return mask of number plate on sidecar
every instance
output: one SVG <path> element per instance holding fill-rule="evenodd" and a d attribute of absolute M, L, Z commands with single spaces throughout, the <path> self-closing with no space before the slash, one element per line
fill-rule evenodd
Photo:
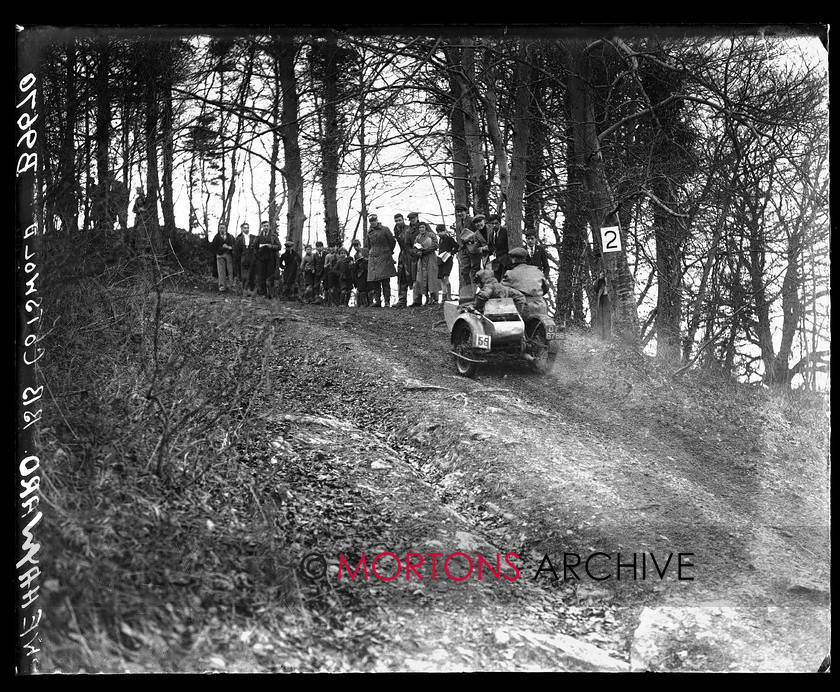
<path fill-rule="evenodd" d="M 475 334 L 473 337 L 473 347 L 475 348 L 487 350 L 491 350 L 491 336 L 489 335 Z"/>

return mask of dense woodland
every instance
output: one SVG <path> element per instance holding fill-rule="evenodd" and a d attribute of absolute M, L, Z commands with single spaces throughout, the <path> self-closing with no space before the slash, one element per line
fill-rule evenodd
<path fill-rule="evenodd" d="M 469 205 L 473 213 L 501 213 L 514 237 L 533 226 L 552 250 L 556 318 L 584 326 L 594 318 L 598 277 L 607 281 L 614 336 L 673 365 L 674 372 L 702 366 L 773 386 L 824 389 L 829 363 L 828 52 L 816 33 L 745 30 L 740 33 L 628 30 L 613 34 L 581 29 L 480 30 L 476 34 L 269 29 L 261 31 L 88 30 L 31 28 L 19 39 L 34 56 L 40 129 L 35 212 L 47 237 L 100 234 L 91 220 L 92 189 L 113 170 L 132 192 L 141 186 L 158 210 L 152 217 L 156 251 L 166 252 L 177 233 L 211 235 L 219 218 L 230 218 L 237 194 L 253 194 L 253 171 L 264 171 L 268 181 L 267 206 L 258 214 L 300 247 L 306 216 L 305 187 L 314 185 L 320 194 L 326 239 L 346 243 L 365 234 L 369 206 L 376 195 L 426 177 L 445 183 L 451 194 L 439 200 L 441 217 L 451 218 L 455 202 Z M 601 254 L 599 229 L 606 225 L 620 225 L 622 252 Z M 176 218 L 177 198 L 187 198 L 190 218 Z M 342 201 L 357 213 L 341 219 Z"/>

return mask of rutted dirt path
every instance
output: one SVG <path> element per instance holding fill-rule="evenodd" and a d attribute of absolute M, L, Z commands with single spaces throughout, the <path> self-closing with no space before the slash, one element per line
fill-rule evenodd
<path fill-rule="evenodd" d="M 280 365 L 277 384 L 290 383 L 267 416 L 280 427 L 275 447 L 288 455 L 316 447 L 336 460 L 337 482 L 355 486 L 369 525 L 381 526 L 382 545 L 355 545 L 350 529 L 342 541 L 340 526 L 299 550 L 323 554 L 328 578 L 310 588 L 330 591 L 338 602 L 353 603 L 354 589 L 379 603 L 376 612 L 359 613 L 355 637 L 366 642 L 362 670 L 621 670 L 630 668 L 669 670 L 815 670 L 829 647 L 828 472 L 819 439 L 809 449 L 787 414 L 766 404 L 725 410 L 726 393 L 672 388 L 653 371 L 648 379 L 621 375 L 620 354 L 580 336 L 569 335 L 552 376 L 539 378 L 517 361 L 487 366 L 474 381 L 455 376 L 440 308 L 398 310 L 327 308 L 200 293 L 183 298 L 217 303 L 220 309 L 253 309 L 256 319 L 274 319 Z M 402 557 L 407 553 L 517 554 L 518 579 L 470 579 L 405 580 L 406 566 L 394 581 L 335 580 L 340 553 L 355 560 L 390 551 Z M 610 579 L 563 579 L 563 553 L 575 553 L 609 569 Z M 355 377 L 361 382 L 349 411 L 327 391 L 351 385 Z M 294 396 L 301 377 L 314 384 L 305 400 Z M 650 552 L 661 569 L 671 554 L 665 579 L 655 578 Z M 618 552 L 626 565 L 636 555 L 637 567 L 617 570 Z M 677 578 L 677 554 L 683 557 L 685 581 Z M 547 553 L 560 579 L 555 580 L 542 559 Z M 394 570 L 387 557 L 379 568 L 390 577 Z M 340 636 L 353 639 L 353 628 L 343 627 Z"/>

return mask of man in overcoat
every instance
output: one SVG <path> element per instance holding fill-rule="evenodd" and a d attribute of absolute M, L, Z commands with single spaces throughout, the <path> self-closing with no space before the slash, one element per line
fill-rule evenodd
<path fill-rule="evenodd" d="M 456 257 L 459 265 L 459 293 L 463 296 L 467 292 L 472 290 L 470 272 L 471 267 L 470 254 L 465 246 L 463 238 L 466 234 L 465 231 L 473 231 L 472 221 L 468 214 L 468 210 L 465 205 L 460 203 L 455 205 L 455 222 L 453 225 L 453 231 L 459 247 Z"/>
<path fill-rule="evenodd" d="M 417 292 L 414 290 L 417 276 L 417 266 L 419 255 L 412 246 L 419 231 L 419 216 L 417 212 L 412 212 L 408 214 L 409 225 L 401 224 L 399 230 L 394 233 L 400 248 L 397 267 L 398 273 L 398 299 L 394 307 L 407 307 L 408 288 L 412 287 L 412 305 L 419 303 Z"/>
<path fill-rule="evenodd" d="M 241 233 L 237 236 L 233 251 L 235 266 L 239 266 L 239 273 L 241 290 L 245 292 L 250 292 L 254 290 L 255 284 L 256 254 L 256 238 L 250 234 L 250 227 L 247 222 L 243 222 L 240 227 Z"/>
<path fill-rule="evenodd" d="M 425 295 L 426 305 L 438 303 L 438 293 L 440 289 L 436 251 L 438 247 L 438 236 L 425 221 L 418 224 L 419 231 L 414 240 L 413 248 L 418 257 L 417 262 L 417 276 L 414 288 L 414 305 L 419 307 Z"/>
<path fill-rule="evenodd" d="M 280 255 L 279 267 L 282 272 L 283 284 L 283 298 L 286 300 L 296 300 L 296 289 L 301 258 L 295 249 L 293 241 L 288 240 L 284 242 L 285 251 Z"/>
<path fill-rule="evenodd" d="M 388 227 L 381 224 L 376 214 L 371 214 L 369 218 L 369 228 L 367 236 L 369 253 L 368 272 L 368 287 L 373 293 L 373 307 L 389 307 L 391 295 L 390 279 L 397 275 L 396 267 L 393 259 L 393 252 L 396 245 L 396 240 Z"/>
<path fill-rule="evenodd" d="M 277 270 L 278 252 L 281 248 L 276 232 L 271 232 L 269 220 L 263 220 L 261 224 L 259 233 L 256 240 L 256 274 L 257 296 L 271 297 L 274 292 L 274 281 Z"/>

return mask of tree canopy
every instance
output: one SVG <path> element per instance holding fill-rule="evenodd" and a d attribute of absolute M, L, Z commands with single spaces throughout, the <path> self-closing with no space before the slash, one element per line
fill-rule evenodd
<path fill-rule="evenodd" d="M 139 187 L 153 203 L 152 227 L 158 251 L 177 228 L 210 236 L 221 218 L 233 229 L 248 216 L 266 219 L 296 245 L 320 238 L 345 244 L 366 230 L 367 212 L 387 207 L 405 213 L 409 204 L 433 223 L 450 223 L 455 203 L 467 204 L 473 213 L 502 213 L 514 245 L 527 227 L 534 228 L 550 251 L 554 282 L 551 298 L 555 318 L 582 324 L 608 317 L 615 337 L 673 363 L 676 374 L 690 367 L 718 368 L 735 377 L 776 386 L 819 387 L 829 366 L 828 74 L 824 27 L 738 27 L 731 30 L 537 27 L 509 31 L 499 26 L 471 30 L 250 28 L 246 30 L 29 28 L 17 40 L 36 46 L 40 127 L 36 207 L 46 233 L 97 233 L 98 187 L 112 170 L 133 193 Z M 601 230 L 617 225 L 621 250 L 601 247 Z M 599 303 L 599 281 L 610 301 Z"/>

